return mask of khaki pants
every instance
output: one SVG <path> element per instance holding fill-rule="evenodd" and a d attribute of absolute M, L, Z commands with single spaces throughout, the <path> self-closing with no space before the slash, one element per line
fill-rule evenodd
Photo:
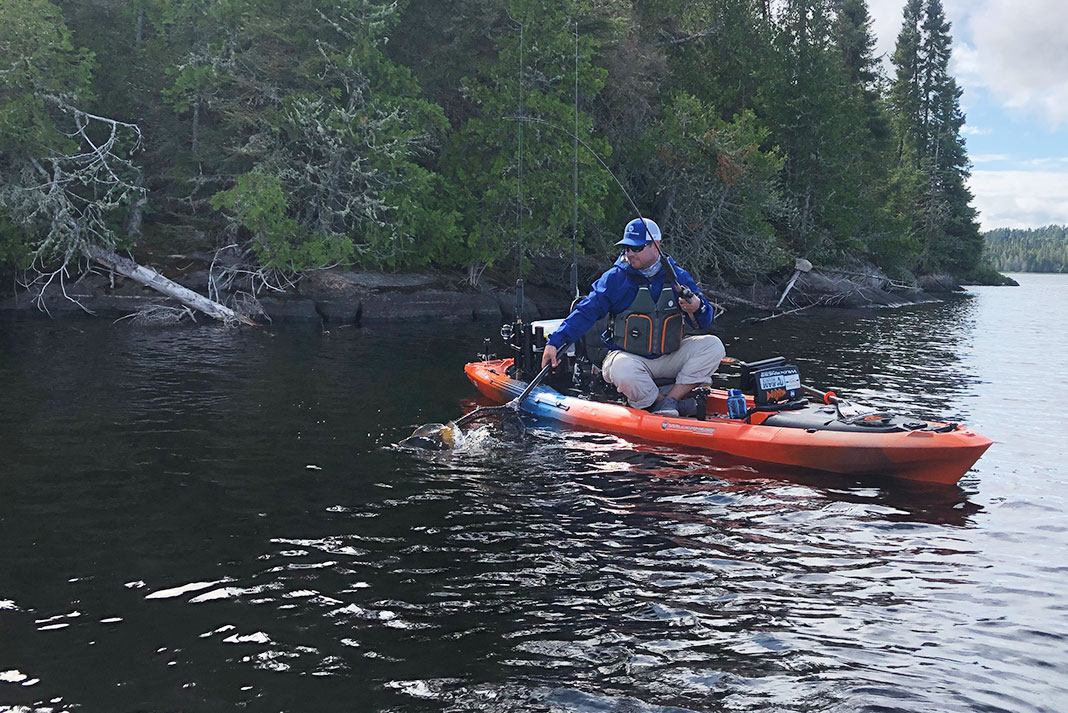
<path fill-rule="evenodd" d="M 605 381 L 615 386 L 627 399 L 630 406 L 643 409 L 653 404 L 660 394 L 654 379 L 674 379 L 675 384 L 711 384 L 711 376 L 718 368 L 726 351 L 720 339 L 712 335 L 685 336 L 679 350 L 653 360 L 618 350 L 609 352 L 602 365 L 602 375 Z"/>

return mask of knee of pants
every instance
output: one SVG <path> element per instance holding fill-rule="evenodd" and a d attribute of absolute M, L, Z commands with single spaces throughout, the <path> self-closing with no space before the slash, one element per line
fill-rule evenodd
<path fill-rule="evenodd" d="M 688 337 L 684 341 L 689 341 L 686 358 L 677 378 L 678 383 L 705 383 L 709 381 L 711 376 L 718 368 L 725 354 L 725 349 L 721 340 L 713 335 L 697 335 Z"/>
<path fill-rule="evenodd" d="M 726 355 L 725 348 L 720 338 L 714 335 L 697 335 L 701 340 L 703 352 L 707 357 L 714 360 L 717 368 L 719 364 Z"/>
<path fill-rule="evenodd" d="M 645 408 L 654 403 L 659 395 L 659 391 L 651 374 L 641 358 L 624 352 L 615 351 L 608 355 L 602 365 L 602 376 L 606 382 L 611 384 L 626 397 L 629 404 L 636 408 Z"/>

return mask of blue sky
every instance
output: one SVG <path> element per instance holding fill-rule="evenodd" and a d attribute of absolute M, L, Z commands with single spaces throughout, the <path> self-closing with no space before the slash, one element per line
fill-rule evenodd
<path fill-rule="evenodd" d="M 1001 227 L 1037 227 L 1050 224 L 1068 224 L 1068 38 L 1061 18 L 1066 8 L 1065 0 L 943 0 L 954 41 L 951 69 L 963 91 L 962 106 L 968 118 L 964 132 L 973 166 L 970 184 L 983 231 Z M 888 63 L 900 28 L 904 0 L 868 0 L 877 42 L 876 54 L 885 54 Z"/>

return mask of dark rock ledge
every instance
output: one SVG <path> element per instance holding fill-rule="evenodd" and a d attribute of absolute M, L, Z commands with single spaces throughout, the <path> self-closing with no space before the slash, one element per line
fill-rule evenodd
<path fill-rule="evenodd" d="M 182 286 L 214 299 L 261 322 L 314 321 L 330 326 L 409 321 L 428 318 L 499 323 L 515 313 L 514 289 L 487 283 L 476 288 L 464 283 L 458 274 L 422 273 L 387 274 L 330 269 L 307 273 L 292 287 L 282 290 L 261 287 L 254 291 L 247 279 L 237 280 L 216 296 L 208 288 L 208 269 L 152 266 Z M 181 307 L 175 301 L 128 278 L 95 269 L 74 279 L 55 280 L 39 295 L 40 287 L 10 289 L 0 299 L 0 311 L 57 318 L 96 316 L 113 319 L 165 308 Z M 555 316 L 568 309 L 569 300 L 565 290 L 527 288 L 525 317 L 536 319 L 546 314 Z"/>
<path fill-rule="evenodd" d="M 216 296 L 208 289 L 211 256 L 170 256 L 164 265 L 151 265 L 169 278 L 190 289 L 213 298 L 261 322 L 316 321 L 329 326 L 436 319 L 495 323 L 512 318 L 515 310 L 514 286 L 503 279 L 486 278 L 478 288 L 467 284 L 459 273 L 427 272 L 388 274 L 330 269 L 310 272 L 284 291 L 263 287 L 254 290 L 249 278 L 241 274 Z M 961 290 L 949 276 L 929 276 L 918 281 L 923 288 L 896 283 L 871 265 L 858 265 L 848 269 L 817 268 L 799 275 L 779 310 L 774 308 L 793 273 L 789 271 L 772 281 L 739 287 L 705 289 L 707 297 L 726 311 L 773 314 L 815 307 L 888 307 L 940 301 L 936 294 Z M 57 318 L 87 315 L 116 318 L 177 305 L 174 301 L 134 281 L 101 269 L 94 269 L 73 279 L 53 281 L 38 301 L 38 290 L 16 288 L 0 298 L 0 312 L 20 312 Z M 532 319 L 565 316 L 572 301 L 567 289 L 568 267 L 562 261 L 533 261 L 525 290 L 525 318 Z M 591 261 L 580 269 L 580 282 L 584 290 L 604 267 Z"/>

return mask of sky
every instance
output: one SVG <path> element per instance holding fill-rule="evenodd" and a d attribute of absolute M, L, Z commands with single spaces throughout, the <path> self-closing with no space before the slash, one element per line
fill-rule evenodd
<path fill-rule="evenodd" d="M 982 231 L 998 228 L 1033 228 L 1053 224 L 1068 225 L 1068 38 L 1062 21 L 1065 0 L 942 0 L 954 41 L 950 68 L 963 92 L 961 104 L 968 120 L 963 130 L 973 167 L 970 181 Z M 903 0 L 867 0 L 877 42 L 876 55 L 884 55 L 890 76 L 889 62 L 902 22 Z"/>

